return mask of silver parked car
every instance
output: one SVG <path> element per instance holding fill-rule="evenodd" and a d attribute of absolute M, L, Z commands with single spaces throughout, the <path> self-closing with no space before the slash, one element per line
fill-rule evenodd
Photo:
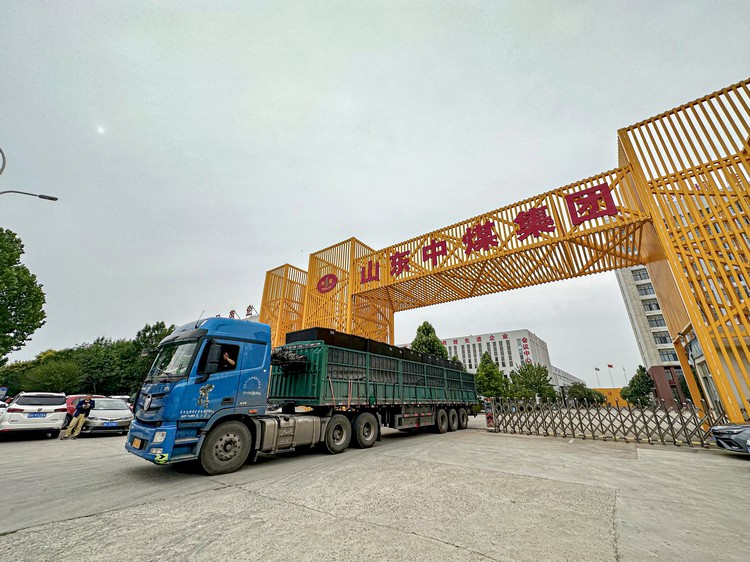
<path fill-rule="evenodd" d="M 741 424 L 739 425 L 716 426 L 712 428 L 711 432 L 718 446 L 726 450 L 737 453 L 750 453 L 750 424 Z"/>
<path fill-rule="evenodd" d="M 96 398 L 94 401 L 94 406 L 85 422 L 81 432 L 86 433 L 100 432 L 107 433 L 117 433 L 126 434 L 134 417 L 127 403 L 121 399 L 105 398 Z"/>
<path fill-rule="evenodd" d="M 58 393 L 34 392 L 21 392 L 9 403 L 7 408 L 0 410 L 0 433 L 23 431 L 47 432 L 53 439 L 58 436 L 65 420 L 66 410 L 66 394 Z"/>

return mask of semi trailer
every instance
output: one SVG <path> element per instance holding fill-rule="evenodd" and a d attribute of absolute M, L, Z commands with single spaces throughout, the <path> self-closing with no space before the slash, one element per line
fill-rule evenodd
<path fill-rule="evenodd" d="M 286 334 L 286 343 L 272 350 L 270 326 L 261 323 L 228 318 L 209 318 L 181 326 L 159 343 L 157 356 L 138 395 L 134 409 L 135 417 L 126 440 L 126 450 L 158 465 L 197 460 L 207 474 L 229 473 L 256 459 L 259 453 L 274 453 L 313 446 L 335 455 L 350 447 L 369 448 L 380 438 L 382 426 L 410 432 L 427 427 L 439 433 L 466 429 L 470 408 L 478 402 L 473 374 L 464 371 L 460 363 L 328 329 L 314 328 Z"/>

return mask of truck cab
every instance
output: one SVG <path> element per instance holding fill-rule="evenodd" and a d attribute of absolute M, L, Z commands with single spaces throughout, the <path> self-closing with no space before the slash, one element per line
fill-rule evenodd
<path fill-rule="evenodd" d="M 209 318 L 179 327 L 159 344 L 158 353 L 139 394 L 134 408 L 135 420 L 131 426 L 126 445 L 127 451 L 158 464 L 165 464 L 198 458 L 204 439 L 216 424 L 264 414 L 270 369 L 271 343 L 270 327 L 260 323 L 224 318 Z M 241 431 L 237 434 L 228 436 L 219 444 L 223 451 L 223 458 L 227 460 L 245 454 L 247 444 L 239 442 L 253 437 Z"/>

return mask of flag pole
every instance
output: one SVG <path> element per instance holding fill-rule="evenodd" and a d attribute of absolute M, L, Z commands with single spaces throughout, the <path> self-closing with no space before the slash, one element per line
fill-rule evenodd
<path fill-rule="evenodd" d="M 611 369 L 608 364 L 608 370 L 612 385 L 612 388 L 615 388 L 615 386 L 612 374 Z"/>
<path fill-rule="evenodd" d="M 597 387 L 601 388 L 601 384 L 600 383 L 598 374 L 600 369 L 596 367 L 594 368 L 595 372 L 595 376 L 597 381 Z"/>

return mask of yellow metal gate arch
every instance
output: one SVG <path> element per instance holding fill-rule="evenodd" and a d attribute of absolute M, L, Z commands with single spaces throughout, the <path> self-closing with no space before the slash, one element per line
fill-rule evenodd
<path fill-rule="evenodd" d="M 686 347 L 694 339 L 700 344 L 719 397 L 732 422 L 746 420 L 750 402 L 750 287 L 750 80 L 744 81 L 618 131 L 619 167 L 377 251 L 353 238 L 310 255 L 307 273 L 288 264 L 267 273 L 259 319 L 273 326 L 274 345 L 280 345 L 287 331 L 314 326 L 327 327 L 393 343 L 394 312 L 641 264 L 647 267 L 694 400 L 698 403 L 700 377 L 693 377 Z"/>

